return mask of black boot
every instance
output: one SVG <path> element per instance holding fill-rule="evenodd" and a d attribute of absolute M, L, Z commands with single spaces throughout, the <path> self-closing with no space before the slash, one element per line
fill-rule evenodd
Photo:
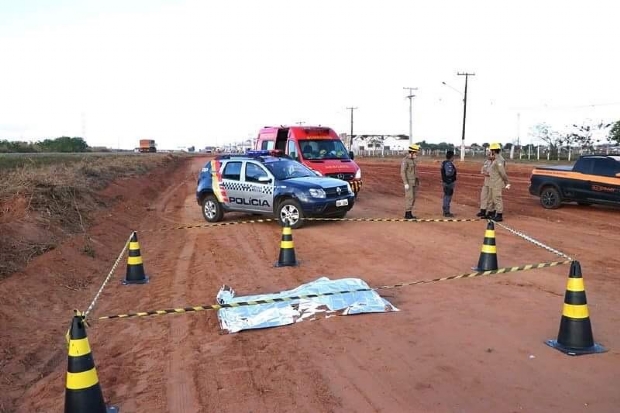
<path fill-rule="evenodd" d="M 500 213 L 497 213 L 493 219 L 494 221 L 499 222 L 503 221 L 503 217 L 502 215 L 504 214 Z"/>
<path fill-rule="evenodd" d="M 416 217 L 412 215 L 412 212 L 410 211 L 406 211 L 405 214 L 404 218 L 407 219 L 416 219 Z"/>
<path fill-rule="evenodd" d="M 490 219 L 494 219 L 496 215 L 496 212 L 494 211 L 489 211 L 486 216 L 485 218 Z"/>
<path fill-rule="evenodd" d="M 486 218 L 487 215 L 486 210 L 487 209 L 481 209 L 479 213 L 475 215 L 478 217 L 482 218 Z"/>
<path fill-rule="evenodd" d="M 448 211 L 446 212 L 444 212 L 443 215 L 444 217 L 448 217 L 449 218 L 454 217 L 454 214 L 453 214 Z"/>

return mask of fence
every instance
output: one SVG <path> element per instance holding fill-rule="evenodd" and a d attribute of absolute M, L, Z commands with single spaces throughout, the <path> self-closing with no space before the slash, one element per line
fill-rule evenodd
<path fill-rule="evenodd" d="M 538 146 L 534 147 L 527 147 L 519 149 L 509 150 L 502 150 L 503 158 L 516 160 L 573 161 L 581 155 L 595 154 L 620 155 L 620 146 L 603 148 L 604 149 L 594 151 L 578 148 L 560 148 L 560 149 L 543 146 Z M 408 150 L 394 150 L 377 148 L 369 150 L 364 150 L 354 149 L 355 156 L 361 158 L 367 157 L 376 158 L 383 158 L 404 157 Z M 447 149 L 422 149 L 419 155 L 431 157 L 445 158 Z M 483 159 L 486 155 L 485 150 L 473 150 L 469 149 L 465 151 L 465 159 Z M 460 152 L 459 148 L 455 148 L 455 158 L 460 159 Z"/>

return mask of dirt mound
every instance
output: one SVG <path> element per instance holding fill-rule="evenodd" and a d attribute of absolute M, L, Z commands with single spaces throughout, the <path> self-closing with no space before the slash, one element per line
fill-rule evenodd
<path fill-rule="evenodd" d="M 80 233 L 84 235 L 84 253 L 92 254 L 92 246 L 85 229 L 92 223 L 93 213 L 109 207 L 115 200 L 98 193 L 115 178 L 140 175 L 154 168 L 165 168 L 176 163 L 177 157 L 170 155 L 148 156 L 126 156 L 91 156 L 69 162 L 59 156 L 58 163 L 39 167 L 20 167 L 8 172 L 0 183 L 0 279 L 22 268 L 35 257 L 54 248 L 68 236 Z"/>
<path fill-rule="evenodd" d="M 15 170 L 0 186 L 0 263 L 0 369 L 2 376 L 0 383 L 0 412 L 14 411 L 16 401 L 28 386 L 44 377 L 67 360 L 62 340 L 68 322 L 67 312 L 85 305 L 86 301 L 92 299 L 94 283 L 100 283 L 122 248 L 122 234 L 129 235 L 132 224 L 148 210 L 162 188 L 174 184 L 174 173 L 188 159 L 167 155 L 144 157 L 90 160 L 66 165 L 54 165 L 31 170 Z M 150 170 L 147 178 L 139 176 Z M 92 226 L 95 220 L 103 225 Z"/>

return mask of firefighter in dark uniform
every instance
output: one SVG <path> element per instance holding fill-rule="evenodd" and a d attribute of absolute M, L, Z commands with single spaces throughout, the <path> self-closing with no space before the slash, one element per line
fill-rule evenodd
<path fill-rule="evenodd" d="M 420 146 L 416 144 L 408 146 L 408 153 L 401 163 L 400 173 L 404 185 L 405 193 L 405 219 L 416 219 L 412 212 L 415 202 L 416 191 L 420 182 L 417 173 L 417 168 L 416 159 Z"/>

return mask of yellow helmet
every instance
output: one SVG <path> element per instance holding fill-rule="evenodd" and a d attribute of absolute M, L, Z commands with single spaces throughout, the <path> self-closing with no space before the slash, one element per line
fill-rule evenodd
<path fill-rule="evenodd" d="M 501 150 L 501 145 L 498 143 L 491 143 L 489 147 L 490 150 Z"/>
<path fill-rule="evenodd" d="M 418 152 L 420 148 L 420 146 L 416 144 L 413 144 L 409 146 L 408 149 L 409 152 Z"/>

